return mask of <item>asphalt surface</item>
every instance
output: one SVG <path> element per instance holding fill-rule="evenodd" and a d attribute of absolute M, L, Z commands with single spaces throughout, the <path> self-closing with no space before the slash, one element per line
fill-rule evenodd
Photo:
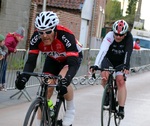
<path fill-rule="evenodd" d="M 141 73 L 129 76 L 127 80 L 127 85 L 128 95 L 125 107 L 125 117 L 123 121 L 122 119 L 121 126 L 150 126 L 150 111 L 149 113 L 150 107 L 150 76 L 150 72 L 141 72 Z M 75 93 L 76 115 L 75 120 L 73 126 L 101 126 L 100 121 L 100 113 L 101 101 L 103 89 L 101 85 L 88 85 L 84 86 L 78 86 L 78 89 L 73 93 Z M 28 108 L 31 103 L 26 99 L 24 95 L 19 99 L 18 98 L 19 95 L 14 96 L 11 100 L 10 97 L 18 90 L 10 90 L 6 92 L 0 92 L 1 97 L 0 98 L 0 126 L 22 126 L 24 118 Z M 27 90 L 29 94 L 32 98 L 33 100 L 36 96 L 36 93 L 37 87 L 33 87 L 28 89 Z M 113 122 L 111 122 L 111 126 L 114 126 Z M 53 97 L 54 99 L 55 95 L 55 93 Z"/>

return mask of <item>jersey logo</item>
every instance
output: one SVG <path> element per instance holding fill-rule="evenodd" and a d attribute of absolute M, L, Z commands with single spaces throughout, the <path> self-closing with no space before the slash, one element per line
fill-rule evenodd
<path fill-rule="evenodd" d="M 48 52 L 47 55 L 51 57 L 57 58 L 62 57 L 66 57 L 66 53 L 64 52 L 60 53 L 56 52 L 52 51 L 54 52 Z"/>
<path fill-rule="evenodd" d="M 121 50 L 113 49 L 112 48 L 112 52 L 115 54 L 120 55 L 124 54 L 124 50 L 119 49 Z"/>
<path fill-rule="evenodd" d="M 70 41 L 67 39 L 65 35 L 64 36 L 63 34 L 62 39 L 65 43 L 65 44 L 68 49 L 71 45 Z"/>
<path fill-rule="evenodd" d="M 30 44 L 33 45 L 37 42 L 39 38 L 37 34 L 36 36 L 35 36 L 31 39 Z"/>
<path fill-rule="evenodd" d="M 111 38 L 106 38 L 108 42 L 111 42 Z"/>

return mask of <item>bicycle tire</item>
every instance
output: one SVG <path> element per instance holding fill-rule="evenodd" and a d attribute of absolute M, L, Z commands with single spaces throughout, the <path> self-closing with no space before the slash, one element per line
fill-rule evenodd
<path fill-rule="evenodd" d="M 121 120 L 122 119 L 118 116 L 117 112 L 115 113 L 113 114 L 115 114 L 114 117 L 114 121 L 116 126 L 120 126 Z"/>
<path fill-rule="evenodd" d="M 118 115 L 118 110 L 117 112 L 118 108 L 118 101 L 115 100 L 117 99 L 114 99 L 116 110 L 114 114 L 114 121 L 116 126 L 119 126 L 121 122 L 121 119 Z M 116 94 L 115 93 L 115 95 L 116 95 Z"/>
<path fill-rule="evenodd" d="M 109 86 L 107 83 L 104 89 L 102 100 L 101 107 L 101 126 L 109 126 L 111 121 L 112 115 L 112 106 L 111 108 L 112 104 L 112 91 L 111 91 Z M 108 90 L 109 90 L 109 104 L 106 108 L 105 104 L 105 101 Z"/>
<path fill-rule="evenodd" d="M 86 85 L 86 78 L 85 77 L 81 77 L 80 80 L 80 84 L 82 85 Z"/>
<path fill-rule="evenodd" d="M 62 126 L 63 119 L 66 109 L 65 102 L 64 98 L 59 99 L 59 101 L 60 102 L 56 103 L 54 110 L 55 108 L 55 114 L 54 119 L 53 126 Z"/>
<path fill-rule="evenodd" d="M 92 77 L 91 76 L 88 80 L 88 82 L 90 85 L 94 85 L 94 84 L 96 80 Z"/>
<path fill-rule="evenodd" d="M 41 125 L 39 126 L 51 126 L 52 122 L 51 122 L 49 117 L 49 121 L 48 119 L 47 121 L 48 117 L 46 117 L 46 113 L 45 106 L 43 104 L 43 100 L 40 98 L 36 98 L 31 104 L 29 108 L 25 117 L 24 123 L 23 126 L 35 126 L 37 123 Z M 38 120 L 37 118 L 38 110 L 42 111 L 41 112 L 41 118 L 42 116 L 41 120 Z"/>

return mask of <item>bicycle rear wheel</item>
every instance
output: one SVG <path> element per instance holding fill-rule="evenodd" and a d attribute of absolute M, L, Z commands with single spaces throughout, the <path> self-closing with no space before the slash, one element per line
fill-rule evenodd
<path fill-rule="evenodd" d="M 108 84 L 107 83 L 104 89 L 102 100 L 101 107 L 101 126 L 109 126 L 110 124 L 110 123 L 112 116 L 112 106 L 111 108 L 112 104 L 112 93 L 110 89 Z M 109 104 L 110 105 L 106 106 L 105 103 L 106 96 L 109 90 Z"/>
<path fill-rule="evenodd" d="M 52 125 L 50 119 L 51 121 L 50 117 L 48 120 L 48 116 L 46 112 L 45 107 L 43 104 L 43 102 L 41 98 L 38 98 L 34 100 L 30 106 L 27 112 L 24 122 L 23 126 L 38 126 L 36 125 L 45 126 L 50 126 Z M 39 111 L 41 112 L 41 116 L 39 118 Z"/>
<path fill-rule="evenodd" d="M 62 126 L 63 119 L 66 109 L 66 108 L 65 104 L 66 106 L 65 101 L 63 97 L 59 99 L 59 102 L 57 102 L 54 109 L 55 109 L 55 117 L 54 115 L 55 118 L 54 119 L 53 126 Z"/>

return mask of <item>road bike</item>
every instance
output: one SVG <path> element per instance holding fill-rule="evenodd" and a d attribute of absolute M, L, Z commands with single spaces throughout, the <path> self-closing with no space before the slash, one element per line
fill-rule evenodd
<path fill-rule="evenodd" d="M 98 70 L 103 71 L 109 71 L 108 81 L 107 82 L 104 88 L 102 99 L 101 108 L 101 126 L 110 126 L 111 118 L 114 118 L 114 122 L 116 126 L 119 126 L 122 119 L 119 115 L 118 112 L 119 104 L 118 106 L 117 92 L 117 88 L 116 81 L 114 75 L 114 73 L 119 69 L 113 69 L 113 67 L 110 67 L 108 68 L 101 69 L 100 67 Z M 106 95 L 108 95 L 109 102 L 108 106 L 106 106 Z M 123 72 L 124 80 L 126 81 L 125 75 Z"/>
<path fill-rule="evenodd" d="M 37 126 L 37 122 L 39 126 L 62 126 L 62 119 L 65 113 L 66 109 L 66 105 L 64 97 L 60 94 L 59 90 L 60 84 L 59 86 L 59 81 L 61 78 L 61 76 L 53 76 L 48 74 L 40 73 L 22 72 L 24 74 L 29 75 L 35 77 L 39 80 L 40 84 L 37 92 L 37 96 L 33 102 L 31 103 L 30 107 L 29 107 L 24 120 L 23 126 Z M 47 95 L 48 89 L 49 88 L 56 88 L 56 87 L 58 88 L 56 98 L 56 103 L 54 104 L 53 111 L 51 111 L 48 105 Z M 48 84 L 48 80 L 51 79 L 52 79 L 56 81 L 56 83 L 54 84 Z M 17 76 L 21 75 L 20 74 L 19 70 L 17 73 Z M 40 119 L 39 117 L 40 115 Z M 71 124 L 70 126 L 72 126 Z"/>

